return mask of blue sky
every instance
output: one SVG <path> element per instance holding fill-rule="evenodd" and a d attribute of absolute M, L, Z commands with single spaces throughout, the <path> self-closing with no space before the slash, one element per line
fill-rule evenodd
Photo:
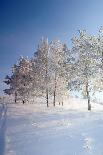
<path fill-rule="evenodd" d="M 91 33 L 95 34 L 98 32 L 98 28 L 102 25 L 103 25 L 103 0 L 0 0 L 0 94 L 5 87 L 3 83 L 2 85 L 3 78 L 4 78 L 6 74 L 10 74 L 11 69 L 12 65 L 16 62 L 20 55 L 22 55 L 31 57 L 35 51 L 37 47 L 37 45 L 39 41 L 42 36 L 50 38 L 49 39 L 49 41 L 54 40 L 52 39 L 58 38 L 62 41 L 66 43 L 67 43 L 68 47 L 70 46 L 71 39 L 78 29 L 87 29 L 89 33 Z"/>

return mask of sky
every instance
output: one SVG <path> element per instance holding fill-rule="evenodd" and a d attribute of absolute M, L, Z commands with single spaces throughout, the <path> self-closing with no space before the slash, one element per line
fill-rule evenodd
<path fill-rule="evenodd" d="M 97 34 L 100 26 L 103 25 L 103 0 L 0 0 L 0 94 L 2 94 L 4 87 L 5 89 L 5 84 L 3 84 L 3 80 L 6 75 L 11 73 L 11 68 L 17 61 L 21 55 L 26 56 L 32 57 L 34 52 L 36 51 L 37 46 L 39 42 L 42 37 L 48 37 L 49 41 L 53 40 L 54 39 L 60 39 L 60 40 L 68 45 L 68 47 L 71 46 L 71 38 L 76 34 L 77 30 L 82 29 L 86 29 L 89 33 L 93 34 Z"/>

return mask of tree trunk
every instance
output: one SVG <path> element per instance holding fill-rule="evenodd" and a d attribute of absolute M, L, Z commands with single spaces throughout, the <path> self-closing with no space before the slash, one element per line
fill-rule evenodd
<path fill-rule="evenodd" d="M 63 105 L 63 100 L 62 102 L 62 107 Z"/>
<path fill-rule="evenodd" d="M 88 103 L 88 110 L 90 111 L 91 110 L 90 97 L 89 91 L 88 88 L 88 81 L 86 85 L 86 90 Z"/>
<path fill-rule="evenodd" d="M 54 100 L 53 104 L 55 107 L 55 100 L 56 94 L 54 89 Z"/>
<path fill-rule="evenodd" d="M 54 83 L 55 81 L 54 85 L 55 83 L 54 90 L 54 99 L 53 104 L 55 107 L 56 97 L 56 72 L 55 74 L 55 79 Z"/>
<path fill-rule="evenodd" d="M 15 104 L 17 101 L 17 93 L 15 91 Z"/>
<path fill-rule="evenodd" d="M 48 96 L 49 98 L 48 91 L 48 51 L 47 49 L 46 61 L 47 59 L 46 64 L 46 97 L 47 107 L 49 107 Z"/>
<path fill-rule="evenodd" d="M 46 95 L 47 107 L 49 107 L 48 100 L 48 88 L 46 91 Z"/>
<path fill-rule="evenodd" d="M 88 98 L 88 110 L 91 110 L 90 98 Z"/>
<path fill-rule="evenodd" d="M 25 102 L 23 98 L 22 102 L 24 105 Z"/>
<path fill-rule="evenodd" d="M 101 78 L 103 83 L 103 50 L 102 52 L 102 61 L 101 59 L 102 67 L 102 77 Z"/>

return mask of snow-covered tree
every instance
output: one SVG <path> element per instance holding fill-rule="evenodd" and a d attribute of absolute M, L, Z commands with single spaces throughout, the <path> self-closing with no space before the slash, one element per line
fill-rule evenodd
<path fill-rule="evenodd" d="M 29 98 L 30 89 L 31 87 L 30 88 L 31 84 L 31 73 L 32 69 L 31 64 L 29 60 L 29 59 L 21 57 L 18 62 L 18 63 L 13 66 L 12 69 L 12 73 L 11 77 L 7 76 L 6 77 L 4 82 L 10 86 L 9 89 L 4 90 L 5 92 L 5 93 L 9 94 L 13 94 L 15 97 L 15 102 L 17 101 L 17 97 L 20 97 L 22 99 L 23 103 Z"/>
<path fill-rule="evenodd" d="M 4 81 L 8 86 L 9 84 L 9 88 L 4 90 L 5 93 L 9 95 L 12 95 L 10 94 L 14 95 L 15 99 L 15 104 L 17 100 L 17 94 L 18 82 L 19 78 L 17 72 L 18 74 L 18 66 L 16 65 L 14 65 L 12 69 L 12 75 L 10 76 L 7 75 L 5 78 L 5 81 Z"/>
<path fill-rule="evenodd" d="M 62 44 L 59 40 L 55 40 L 51 42 L 50 45 L 50 54 L 49 52 L 50 60 L 50 65 L 49 63 L 50 70 L 50 77 L 51 87 L 54 98 L 53 104 L 55 107 L 56 99 L 57 97 L 57 101 L 62 102 L 63 102 L 63 97 L 67 91 L 66 90 L 66 68 L 65 55 L 66 51 L 65 53 L 65 48 L 64 44 Z"/>
<path fill-rule="evenodd" d="M 72 40 L 73 43 L 72 52 L 76 54 L 75 60 L 76 58 L 76 60 L 74 64 L 75 76 L 74 80 L 73 78 L 72 86 L 76 87 L 75 88 L 75 89 L 79 89 L 79 90 L 81 89 L 85 95 L 88 101 L 88 110 L 91 110 L 90 97 L 90 92 L 92 88 L 91 86 L 92 80 L 95 76 L 96 62 L 95 45 L 96 47 L 95 42 L 95 37 L 91 36 L 86 34 L 86 31 L 79 31 L 79 37 L 74 37 Z"/>
<path fill-rule="evenodd" d="M 34 100 L 34 98 L 40 96 L 41 95 L 40 91 L 41 92 L 39 89 L 39 79 L 38 72 L 37 61 L 37 57 L 38 53 L 36 51 L 33 56 L 30 61 L 31 61 L 32 70 L 31 75 L 32 79 L 31 80 L 32 84 L 31 89 L 31 96 Z"/>
<path fill-rule="evenodd" d="M 97 37 L 96 45 L 96 49 L 97 63 L 97 70 L 96 71 L 97 75 L 94 80 L 95 85 L 94 86 L 94 91 L 103 91 L 103 27 L 101 26 L 99 30 L 99 33 Z"/>
<path fill-rule="evenodd" d="M 33 86 L 37 93 L 37 96 L 39 93 L 42 97 L 43 96 L 45 95 L 46 97 L 47 107 L 49 106 L 48 101 L 49 89 L 48 91 L 49 87 L 48 89 L 49 85 L 48 87 L 49 83 L 49 75 L 48 70 L 49 70 L 48 66 L 49 56 L 48 57 L 49 53 L 49 46 L 48 39 L 43 39 L 43 37 L 39 45 L 38 44 L 38 48 L 32 60 L 33 72 L 34 79 L 33 84 L 34 82 Z"/>
<path fill-rule="evenodd" d="M 21 57 L 18 62 L 18 66 L 17 73 L 16 71 L 14 75 L 17 74 L 18 78 L 18 82 L 17 91 L 23 102 L 24 104 L 29 98 L 31 89 L 32 81 L 31 82 L 32 78 L 31 76 L 32 68 L 31 63 L 28 58 L 25 58 Z"/>
<path fill-rule="evenodd" d="M 23 103 L 31 98 L 39 96 L 45 96 L 47 105 L 48 108 L 49 104 L 49 97 L 53 97 L 53 104 L 55 107 L 56 101 L 63 103 L 63 99 L 66 95 L 68 91 L 67 88 L 70 90 L 75 90 L 82 91 L 82 94 L 87 98 L 88 102 L 88 110 L 91 110 L 90 95 L 94 90 L 103 90 L 103 54 L 103 39 L 102 26 L 100 30 L 98 36 L 89 35 L 83 30 L 84 31 L 79 31 L 79 36 L 74 37 L 72 40 L 73 45 L 71 50 L 68 50 L 67 46 L 59 41 L 60 40 L 55 40 L 50 43 L 49 45 L 48 40 L 49 39 L 42 39 L 38 46 L 37 50 L 34 54 L 34 56 L 30 59 L 21 57 L 16 65 L 13 66 L 12 71 L 12 75 L 6 77 L 4 82 L 11 87 L 8 88 L 10 89 L 6 89 L 3 91 L 7 94 L 14 94 L 15 98 L 15 103 L 18 97 L 22 99 Z M 94 75 L 98 75 L 99 79 L 98 77 Z"/>

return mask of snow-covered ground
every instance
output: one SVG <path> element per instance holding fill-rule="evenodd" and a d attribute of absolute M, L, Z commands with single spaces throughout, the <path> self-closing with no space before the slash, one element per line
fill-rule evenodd
<path fill-rule="evenodd" d="M 48 109 L 45 104 L 38 104 L 35 100 L 35 104 L 29 104 L 24 105 L 20 104 L 10 104 L 0 105 L 0 114 L 1 112 L 0 119 L 0 155 L 103 155 L 103 105 L 95 104 L 97 103 L 92 103 L 92 111 L 90 112 L 87 111 L 87 105 L 86 101 L 78 99 L 70 99 L 64 103 L 64 106 L 60 105 L 53 107 L 51 104 Z"/>

